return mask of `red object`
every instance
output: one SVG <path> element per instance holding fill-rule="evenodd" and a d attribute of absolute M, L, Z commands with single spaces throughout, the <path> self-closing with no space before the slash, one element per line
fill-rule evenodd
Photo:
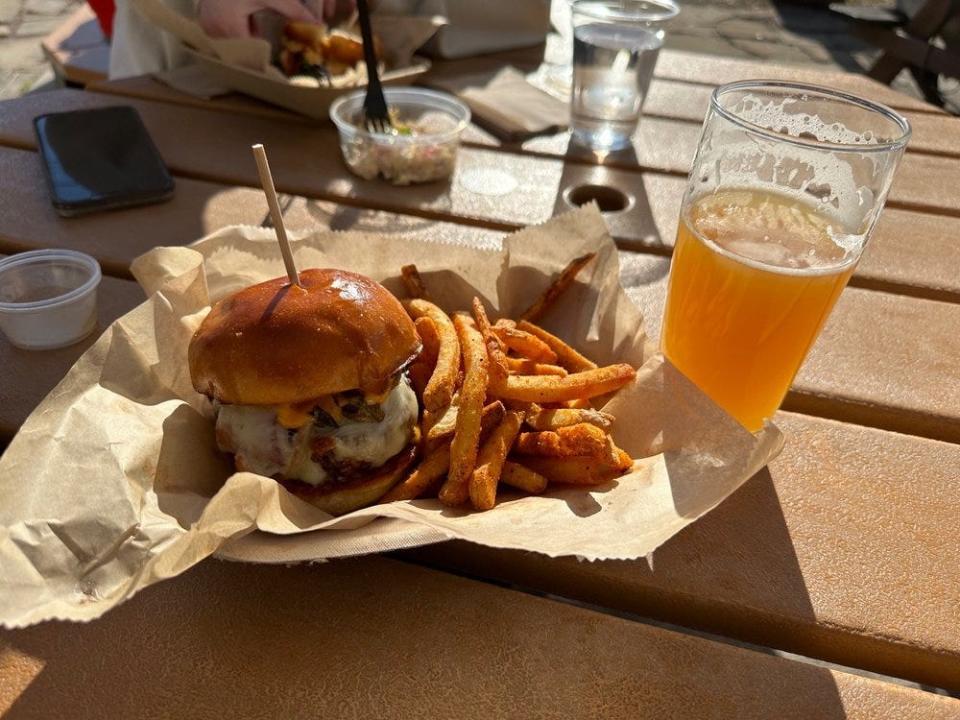
<path fill-rule="evenodd" d="M 96 15 L 100 26 L 107 38 L 112 38 L 112 29 L 115 10 L 115 0 L 88 0 L 88 3 Z"/>

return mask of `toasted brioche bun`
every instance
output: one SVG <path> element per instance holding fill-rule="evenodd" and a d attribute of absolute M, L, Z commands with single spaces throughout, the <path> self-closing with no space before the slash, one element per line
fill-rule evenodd
<path fill-rule="evenodd" d="M 388 391 L 392 378 L 419 353 L 421 344 L 414 325 L 398 300 L 379 283 L 356 273 L 330 269 L 310 269 L 299 273 L 302 287 L 292 286 L 285 276 L 248 287 L 216 303 L 193 336 L 187 354 L 194 389 L 226 404 L 269 405 L 300 403 L 325 395 L 356 389 L 376 395 Z"/>
<path fill-rule="evenodd" d="M 382 466 L 364 478 L 346 483 L 315 486 L 296 481 L 283 480 L 279 481 L 288 491 L 305 501 L 332 515 L 338 516 L 375 503 L 399 482 L 415 458 L 416 446 L 411 444 Z"/>

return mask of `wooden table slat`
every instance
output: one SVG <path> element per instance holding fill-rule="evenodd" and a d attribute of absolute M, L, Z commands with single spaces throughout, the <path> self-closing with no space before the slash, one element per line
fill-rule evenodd
<path fill-rule="evenodd" d="M 921 717 L 943 720 L 960 718 L 960 701 L 867 678 L 717 643 L 377 557 L 310 566 L 255 566 L 209 561 L 179 578 L 150 589 L 97 622 L 83 625 L 50 624 L 0 635 L 0 709 L 5 718 L 56 717 L 68 706 L 72 719 L 136 716 L 145 720 L 174 717 L 393 718 L 425 717 L 474 719 L 497 717 L 632 718 L 846 719 Z"/>
<path fill-rule="evenodd" d="M 268 208 L 261 190 L 179 178 L 173 199 L 166 203 L 71 218 L 59 218 L 50 203 L 44 181 L 41 159 L 36 152 L 0 147 L 0 174 L 6 181 L 5 202 L 0 204 L 0 251 L 12 252 L 49 247 L 65 247 L 89 253 L 98 259 L 106 273 L 129 278 L 129 265 L 133 259 L 156 246 L 188 244 L 224 226 L 236 224 L 260 225 L 268 218 Z M 290 230 L 305 231 L 320 226 L 340 230 L 352 229 L 394 233 L 428 232 L 440 242 L 468 241 L 474 244 L 494 244 L 501 233 L 472 227 L 439 223 L 414 216 L 397 215 L 313 200 L 298 199 L 285 210 Z"/>
<path fill-rule="evenodd" d="M 561 196 L 564 189 L 579 184 L 593 183 L 614 186 L 637 200 L 628 212 L 608 215 L 613 234 L 629 247 L 667 254 L 672 244 L 685 178 L 653 173 L 638 174 L 602 167 L 577 166 L 547 159 L 528 159 L 481 150 L 463 151 L 459 176 L 447 192 L 435 186 L 395 188 L 382 183 L 365 183 L 350 177 L 330 147 L 330 131 L 302 126 L 303 142 L 293 146 L 280 139 L 286 129 L 265 118 L 247 117 L 244 139 L 225 140 L 210 127 L 222 125 L 217 113 L 195 110 L 207 131 L 196 126 L 194 143 L 206 149 L 192 154 L 180 139 L 177 107 L 158 103 L 141 103 L 141 109 L 170 165 L 188 174 L 233 183 L 256 184 L 255 169 L 240 149 L 253 139 L 273 138 L 271 156 L 278 185 L 292 193 L 330 198 L 351 205 L 363 204 L 397 212 L 506 229 L 543 220 L 567 207 Z M 960 259 L 960 245 L 954 242 L 960 220 L 891 209 L 886 213 L 855 281 L 874 288 L 941 299 L 960 300 L 960 276 L 950 270 Z M 32 145 L 31 112 L 27 109 L 0 121 L 0 140 L 28 147 Z M 504 182 L 503 171 L 523 186 L 525 191 L 489 196 L 471 192 L 463 187 L 463 178 L 471 176 L 482 185 Z M 75 106 L 97 106 L 114 102 L 109 96 L 69 93 L 62 101 Z M 328 151 L 304 157 L 301 147 L 318 147 L 326 136 Z M 916 157 L 917 161 L 953 162 L 940 158 Z M 231 117 L 231 126 L 244 124 Z M 49 108 L 35 106 L 34 114 Z M 938 183 L 926 177 L 926 184 Z M 911 172 L 910 181 L 919 173 Z"/>
<path fill-rule="evenodd" d="M 960 382 L 957 375 L 957 360 L 960 356 L 960 305 L 890 294 L 848 287 L 842 294 L 794 382 L 784 407 L 891 430 L 960 443 Z M 627 291 L 644 313 L 650 336 L 658 338 L 666 295 L 669 265 L 666 259 L 634 254 L 621 254 L 621 271 Z"/>
<path fill-rule="evenodd" d="M 247 148 L 260 141 L 268 150 L 276 186 L 280 191 L 376 209 L 500 229 L 510 229 L 547 220 L 559 208 L 567 208 L 562 199 L 564 189 L 581 184 L 600 183 L 618 186 L 642 197 L 645 177 L 633 172 L 568 164 L 555 159 L 532 158 L 473 148 L 461 148 L 456 175 L 449 183 L 399 187 L 380 182 L 365 182 L 348 173 L 342 162 L 332 126 L 316 127 L 261 117 L 232 115 L 163 103 L 124 99 L 138 110 L 168 166 L 176 173 L 201 180 L 259 187 L 259 179 Z M 117 105 L 117 97 L 61 89 L 0 104 L 0 144 L 29 149 L 35 147 L 33 117 L 46 112 Z M 611 231 L 626 243 L 646 244 L 654 232 L 647 209 L 641 204 L 611 219 Z"/>
<path fill-rule="evenodd" d="M 792 65 L 760 61 L 755 61 L 675 50 L 663 49 L 659 54 L 655 72 L 656 78 L 680 81 L 701 85 L 717 85 L 738 81 L 760 79 L 779 80 L 812 84 L 839 89 L 883 103 L 900 110 L 945 115 L 943 109 L 908 96 L 863 75 L 827 70 L 822 67 L 807 65 Z"/>
<path fill-rule="evenodd" d="M 960 601 L 960 531 L 955 520 L 956 479 L 960 473 L 960 446 L 782 412 L 775 418 L 786 434 L 786 446 L 778 458 L 711 513 L 680 533 L 652 554 L 652 567 L 645 561 L 580 562 L 572 558 L 555 560 L 532 553 L 495 550 L 467 543 L 448 543 L 402 553 L 408 559 L 625 611 L 938 686 L 960 690 L 960 626 L 955 622 Z"/>
<path fill-rule="evenodd" d="M 787 447 L 767 473 L 761 473 L 707 518 L 686 530 L 656 553 L 652 573 L 643 562 L 583 564 L 457 545 L 417 551 L 418 561 L 436 562 L 587 600 L 794 651 L 948 687 L 960 687 L 960 633 L 950 619 L 960 600 L 960 558 L 952 551 L 960 542 L 950 503 L 960 465 L 960 446 L 783 413 L 777 418 L 787 434 Z M 84 345 L 43 353 L 18 351 L 0 342 L 0 385 L 16 389 L 0 408 L 0 433 L 16 427 L 80 354 Z M 630 292 L 652 315 L 652 331 L 656 333 L 657 276 L 665 270 L 657 258 L 640 256 L 625 265 L 625 281 L 634 286 Z M 101 289 L 101 326 L 143 299 L 133 282 L 106 278 Z M 309 216 L 310 207 L 298 200 L 288 210 L 290 219 Z M 857 582 L 837 581 L 837 577 L 855 577 Z M 898 580 L 907 571 L 912 582 Z"/>
<path fill-rule="evenodd" d="M 644 122 L 649 118 L 682 120 L 700 127 L 708 107 L 713 87 L 666 80 L 659 80 L 652 83 L 644 105 Z M 944 114 L 934 114 L 907 110 L 903 112 L 912 126 L 912 134 L 907 149 L 908 154 L 918 152 L 955 158 L 960 157 L 960 118 Z M 156 82 L 145 77 L 146 82 Z"/>
<path fill-rule="evenodd" d="M 960 441 L 960 391 L 949 359 L 960 356 L 960 305 L 850 288 L 843 296 L 796 382 L 789 401 L 813 412 L 912 433 Z M 174 200 L 163 205 L 66 220 L 57 217 L 48 203 L 40 179 L 39 159 L 34 153 L 0 148 L 0 170 L 14 182 L 9 202 L 0 207 L 0 250 L 8 251 L 59 245 L 90 252 L 110 269 L 123 271 L 132 259 L 156 244 L 171 245 L 186 244 L 220 226 L 238 222 L 260 224 L 267 211 L 260 191 L 185 180 Z M 387 213 L 376 213 L 298 198 L 291 201 L 287 217 L 292 229 L 306 229 L 315 225 L 417 234 L 429 227 L 430 235 L 439 240 L 495 245 L 498 233 Z M 652 256 L 631 254 L 622 256 L 624 281 L 647 315 L 651 333 L 656 334 L 666 290 L 668 260 Z M 667 211 L 668 200 L 652 200 L 650 206 L 663 216 L 657 222 L 675 222 L 677 209 Z M 920 325 L 923 329 L 923 342 L 913 340 Z"/>
<path fill-rule="evenodd" d="M 237 93 L 233 93 L 208 99 L 195 97 L 178 91 L 149 76 L 136 76 L 115 80 L 98 82 L 86 86 L 88 91 L 216 110 L 263 116 L 316 125 L 316 121 Z M 682 121 L 693 126 L 697 135 L 708 107 L 713 86 L 657 79 L 651 86 L 644 105 L 644 115 L 641 125 L 659 127 L 658 121 Z M 952 116 L 906 111 L 913 131 L 907 152 L 918 152 L 955 158 L 960 157 L 960 119 Z M 558 133 L 554 135 L 540 136 L 522 144 L 522 150 L 558 155 L 568 153 L 569 133 Z M 475 127 L 467 137 L 474 142 L 495 145 L 501 144 L 495 137 Z M 629 169 L 630 160 L 609 157 L 605 162 Z M 670 125 L 670 132 L 680 132 L 676 125 Z"/>

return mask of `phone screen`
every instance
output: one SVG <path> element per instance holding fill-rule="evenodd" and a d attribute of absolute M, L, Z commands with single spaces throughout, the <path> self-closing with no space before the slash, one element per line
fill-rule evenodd
<path fill-rule="evenodd" d="M 99 109 L 49 114 L 36 118 L 35 126 L 55 208 L 63 215 L 72 215 L 95 210 L 142 204 L 168 199 L 173 193 L 174 183 L 139 116 L 132 107 L 119 106 Z"/>

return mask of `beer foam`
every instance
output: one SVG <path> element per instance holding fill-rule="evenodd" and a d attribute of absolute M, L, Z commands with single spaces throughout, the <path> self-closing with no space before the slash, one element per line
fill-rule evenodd
<path fill-rule="evenodd" d="M 804 275 L 828 274 L 840 271 L 856 260 L 863 238 L 841 232 L 830 217 L 808 202 L 796 200 L 785 194 L 743 188 L 726 190 L 699 198 L 684 212 L 684 222 L 701 240 L 721 253 L 748 265 L 770 272 Z"/>
<path fill-rule="evenodd" d="M 827 123 L 819 116 L 801 112 L 789 113 L 788 106 L 801 102 L 795 98 L 785 98 L 779 102 L 771 100 L 767 103 L 757 96 L 745 95 L 732 109 L 737 117 L 752 124 L 789 137 L 826 143 L 848 145 L 876 145 L 882 140 L 869 130 L 859 133 L 838 122 Z"/>

